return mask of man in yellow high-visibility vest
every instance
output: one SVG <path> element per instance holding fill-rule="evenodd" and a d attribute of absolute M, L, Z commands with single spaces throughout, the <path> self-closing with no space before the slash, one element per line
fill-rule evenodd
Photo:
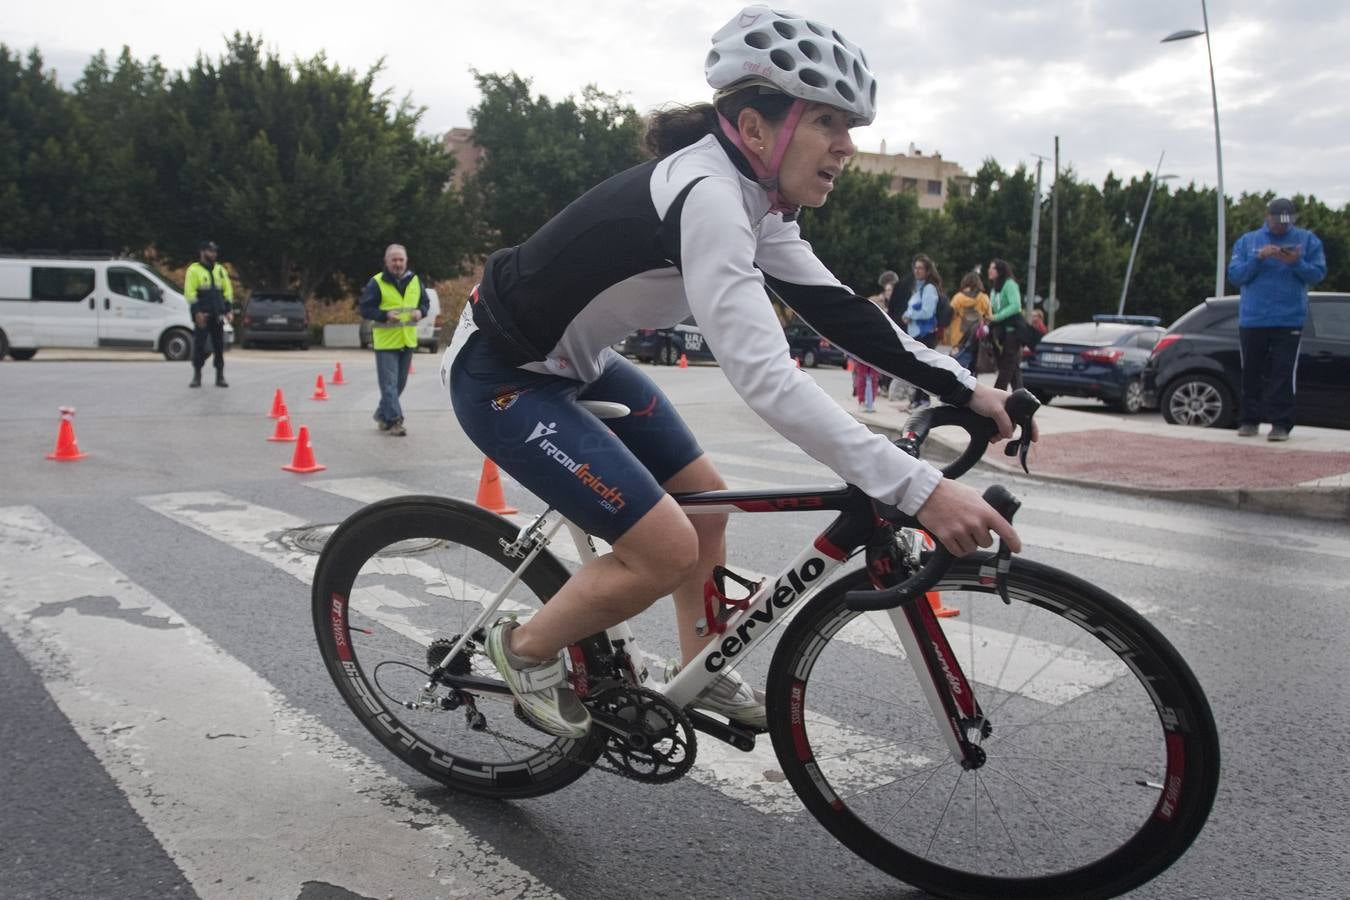
<path fill-rule="evenodd" d="M 184 295 L 189 304 L 194 324 L 194 341 L 192 357 L 193 375 L 190 387 L 197 388 L 201 386 L 201 372 L 206 359 L 208 338 L 212 345 L 217 387 L 228 387 L 224 374 L 224 323 L 232 319 L 233 288 L 230 277 L 224 266 L 217 262 L 218 248 L 213 241 L 203 241 L 199 249 L 199 261 L 191 264 L 186 271 Z"/>
<path fill-rule="evenodd" d="M 409 267 L 406 249 L 402 245 L 392 244 L 385 250 L 383 270 L 372 277 L 361 293 L 359 304 L 360 314 L 373 322 L 372 335 L 381 400 L 373 417 L 381 430 L 393 436 L 406 436 L 403 413 L 399 398 L 405 387 L 412 358 L 418 344 L 416 323 L 429 313 L 429 300 L 420 279 Z"/>

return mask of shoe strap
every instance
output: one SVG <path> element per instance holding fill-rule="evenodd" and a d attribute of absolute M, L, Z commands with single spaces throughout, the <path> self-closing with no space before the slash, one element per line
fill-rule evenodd
<path fill-rule="evenodd" d="M 512 667 L 513 674 L 522 692 L 536 692 L 559 686 L 566 682 L 566 671 L 561 657 L 556 657 L 551 661 L 521 669 Z"/>

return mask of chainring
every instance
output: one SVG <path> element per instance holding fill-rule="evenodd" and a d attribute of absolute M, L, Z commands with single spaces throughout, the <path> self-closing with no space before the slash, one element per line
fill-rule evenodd
<path fill-rule="evenodd" d="M 588 699 L 587 705 L 596 721 L 593 727 L 604 727 L 610 732 L 603 755 L 627 778 L 645 783 L 667 783 L 679 779 L 689 771 L 696 759 L 697 741 L 692 724 L 687 715 L 658 692 L 631 685 L 621 685 L 606 689 Z"/>

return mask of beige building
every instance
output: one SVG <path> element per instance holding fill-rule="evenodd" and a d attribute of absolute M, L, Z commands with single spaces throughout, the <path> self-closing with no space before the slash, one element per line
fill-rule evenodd
<path fill-rule="evenodd" d="M 457 160 L 452 177 L 453 185 L 459 186 L 476 170 L 486 151 L 473 143 L 473 130 L 469 128 L 455 127 L 446 132 L 442 139 L 444 147 Z"/>
<path fill-rule="evenodd" d="M 908 153 L 887 154 L 884 140 L 878 153 L 859 151 L 851 160 L 849 164 L 869 173 L 889 175 L 891 179 L 890 191 L 915 194 L 920 207 L 926 209 L 939 209 L 944 206 L 949 190 L 949 181 L 954 179 L 961 190 L 969 190 L 970 178 L 958 164 L 944 160 L 938 151 L 926 156 L 914 144 L 910 144 Z"/>

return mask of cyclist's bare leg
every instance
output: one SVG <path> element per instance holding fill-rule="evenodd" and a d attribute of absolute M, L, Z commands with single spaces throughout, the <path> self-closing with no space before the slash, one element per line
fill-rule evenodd
<path fill-rule="evenodd" d="M 675 606 L 682 665 L 694 658 L 712 636 L 700 637 L 695 630 L 695 623 L 704 616 L 704 586 L 711 576 L 714 565 L 725 564 L 726 554 L 725 534 L 728 518 L 727 514 L 709 514 L 689 516 L 698 537 L 699 557 L 697 566 L 672 592 Z M 727 485 L 706 453 L 669 479 L 661 486 L 672 494 L 726 489 Z"/>
<path fill-rule="evenodd" d="M 531 618 L 512 632 L 511 649 L 517 655 L 539 659 L 552 658 L 564 647 L 636 615 L 660 598 L 692 580 L 699 564 L 699 535 L 689 518 L 671 496 L 665 496 L 612 545 L 612 552 L 586 562 L 548 602 Z"/>

